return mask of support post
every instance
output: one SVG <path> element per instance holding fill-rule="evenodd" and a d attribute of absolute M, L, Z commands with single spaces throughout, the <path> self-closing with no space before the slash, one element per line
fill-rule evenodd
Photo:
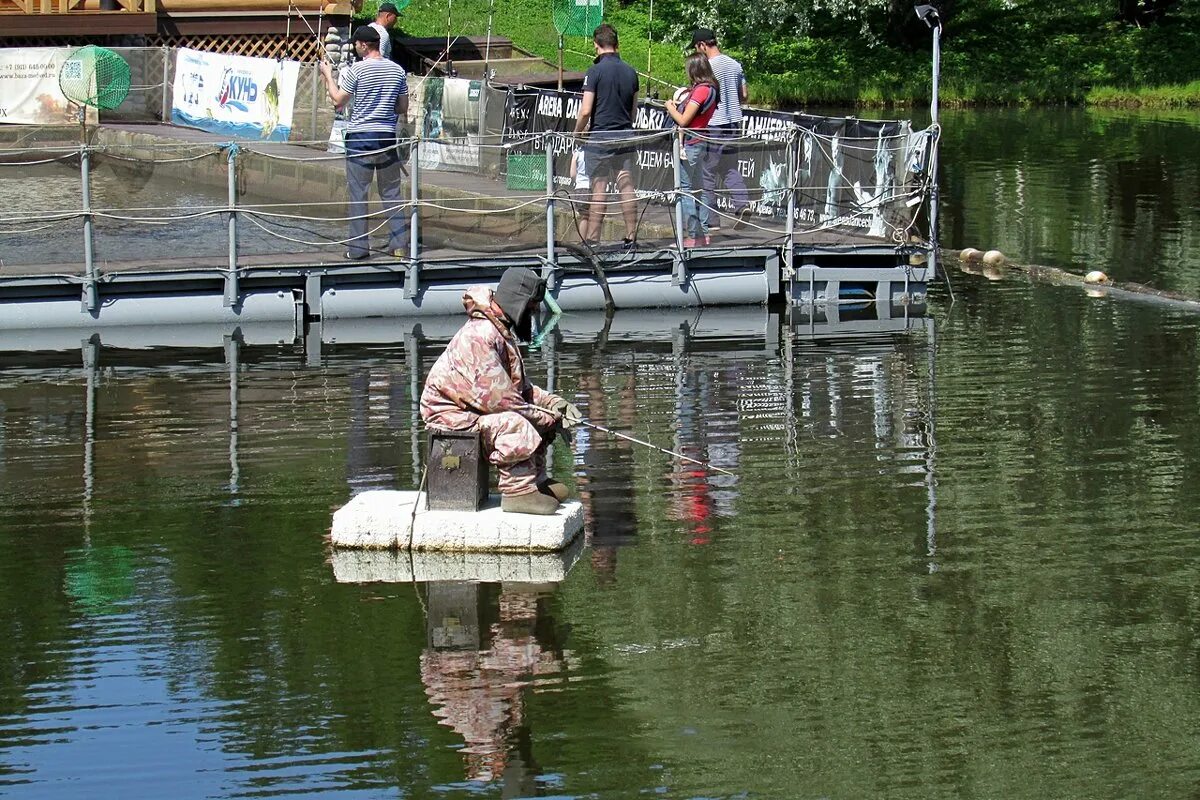
<path fill-rule="evenodd" d="M 793 269 L 795 238 L 796 192 L 797 167 L 799 159 L 798 149 L 800 140 L 798 128 L 793 125 L 787 148 L 786 168 L 788 179 L 788 185 L 786 203 L 786 212 L 784 261 L 781 269 L 785 275 L 793 274 Z"/>
<path fill-rule="evenodd" d="M 85 274 L 82 300 L 85 312 L 95 312 L 98 307 L 97 279 L 93 243 L 94 232 L 91 202 L 90 179 L 90 146 L 84 142 L 81 146 L 81 197 L 83 217 L 84 259 Z"/>
<path fill-rule="evenodd" d="M 545 162 L 546 212 L 546 258 L 541 275 L 549 288 L 553 288 L 554 270 L 556 263 L 556 255 L 555 244 L 556 238 L 554 186 L 554 132 L 546 132 L 544 136 Z"/>
<path fill-rule="evenodd" d="M 409 169 L 410 181 L 410 234 L 409 263 L 406 270 L 404 290 L 404 299 L 415 299 L 419 291 L 419 272 L 420 240 L 419 223 L 420 171 L 419 159 L 420 137 L 414 137 L 411 144 Z"/>
<path fill-rule="evenodd" d="M 319 96 L 318 92 L 319 80 L 319 60 L 312 65 L 312 77 L 310 91 L 310 99 L 311 109 L 309 139 L 315 142 L 318 138 L 317 131 L 318 102 Z"/>
<path fill-rule="evenodd" d="M 561 93 L 563 91 L 564 73 L 564 48 L 565 44 L 563 34 L 560 33 L 558 40 L 557 91 Z"/>
<path fill-rule="evenodd" d="M 927 277 L 927 281 L 933 281 L 937 278 L 939 263 L 938 215 L 939 195 L 938 166 L 938 153 L 940 138 L 939 101 L 940 63 L 940 42 L 942 27 L 940 19 L 936 19 L 933 29 L 933 54 L 931 100 L 931 116 L 934 135 L 929 164 L 931 184 L 930 183 L 929 234 L 931 249 L 929 259 L 931 273 Z"/>
<path fill-rule="evenodd" d="M 162 89 L 161 112 L 161 120 L 164 124 L 170 122 L 171 103 L 169 99 L 169 93 L 171 88 L 170 79 L 170 65 L 169 61 L 171 52 L 171 48 L 164 46 L 161 48 L 163 65 L 162 68 Z"/>
<path fill-rule="evenodd" d="M 671 137 L 672 166 L 673 170 L 675 239 L 677 254 L 672 280 L 672 286 L 682 286 L 687 279 L 683 237 L 684 218 L 681 199 L 682 185 L 682 162 L 681 153 L 683 128 L 677 128 L 676 134 Z"/>
<path fill-rule="evenodd" d="M 237 144 L 229 143 L 227 151 L 228 237 L 228 262 L 224 302 L 224 307 L 236 307 L 240 302 L 240 293 L 237 254 L 238 245 L 237 234 L 237 174 L 236 170 Z"/>

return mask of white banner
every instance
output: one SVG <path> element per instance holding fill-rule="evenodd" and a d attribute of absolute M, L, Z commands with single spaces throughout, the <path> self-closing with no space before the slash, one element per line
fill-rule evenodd
<path fill-rule="evenodd" d="M 278 141 L 287 141 L 291 129 L 299 62 L 210 53 L 180 47 L 177 52 L 171 119 L 173 123 L 238 137 Z"/>
<path fill-rule="evenodd" d="M 59 86 L 59 72 L 63 63 L 76 48 L 0 48 L 0 123 L 54 125 L 79 124 L 79 106 L 66 99 Z M 96 120 L 96 109 L 89 109 L 88 122 L 94 124 Z"/>

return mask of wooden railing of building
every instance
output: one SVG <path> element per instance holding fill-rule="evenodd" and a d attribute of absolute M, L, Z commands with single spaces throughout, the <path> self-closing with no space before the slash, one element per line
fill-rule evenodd
<path fill-rule="evenodd" d="M 69 14 L 73 12 L 98 10 L 96 5 L 82 0 L 0 0 L 0 14 Z M 115 0 L 117 9 L 105 9 L 113 13 L 157 13 L 158 8 L 157 0 Z"/>

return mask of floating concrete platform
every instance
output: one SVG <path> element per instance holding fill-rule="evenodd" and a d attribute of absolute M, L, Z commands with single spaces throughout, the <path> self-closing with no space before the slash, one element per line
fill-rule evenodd
<path fill-rule="evenodd" d="M 331 560 L 335 582 L 340 583 L 398 583 L 460 581 L 483 583 L 519 583 L 550 584 L 562 582 L 579 558 L 584 548 L 584 537 L 578 535 L 565 550 L 552 553 L 401 552 L 393 550 L 334 549 Z"/>
<path fill-rule="evenodd" d="M 499 496 L 490 495 L 484 508 L 477 512 L 433 510 L 426 509 L 424 492 L 379 490 L 360 493 L 334 513 L 331 535 L 334 547 L 361 549 L 493 553 L 550 553 L 563 550 L 583 529 L 583 508 L 579 501 L 566 501 L 554 515 L 542 516 L 501 512 Z M 413 518 L 414 503 L 418 511 Z"/>

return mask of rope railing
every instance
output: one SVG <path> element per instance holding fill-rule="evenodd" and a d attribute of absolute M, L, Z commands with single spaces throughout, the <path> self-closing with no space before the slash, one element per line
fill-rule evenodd
<path fill-rule="evenodd" d="M 306 248 L 328 249 L 360 242 L 362 238 L 331 234 L 316 227 L 367 222 L 369 239 L 402 217 L 411 234 L 407 249 L 386 251 L 386 256 L 414 271 L 423 263 L 422 226 L 432 219 L 513 217 L 512 234 L 529 240 L 492 239 L 493 247 L 545 248 L 547 269 L 557 270 L 557 241 L 584 236 L 580 217 L 594 214 L 619 219 L 635 203 L 638 237 L 668 241 L 666 248 L 684 253 L 683 199 L 693 201 L 697 215 L 742 231 L 743 246 L 779 246 L 788 259 L 799 238 L 847 226 L 866 231 L 868 220 L 881 241 L 906 246 L 912 239 L 929 191 L 929 176 L 911 167 L 937 146 L 941 131 L 936 126 L 910 134 L 853 139 L 822 135 L 796 124 L 764 135 L 727 138 L 689 129 L 688 137 L 726 150 L 729 159 L 768 159 L 779 173 L 779 185 L 746 187 L 757 215 L 734 208 L 737 193 L 727 186 L 685 188 L 680 179 L 682 159 L 679 129 L 636 130 L 616 141 L 553 131 L 462 137 L 461 142 L 410 137 L 357 156 L 369 158 L 395 151 L 400 153 L 409 190 L 403 202 L 370 201 L 363 213 L 314 213 L 345 208 L 348 200 L 340 196 L 296 200 L 254 196 L 269 195 L 274 173 L 262 172 L 257 183 L 246 176 L 256 161 L 319 165 L 346 161 L 345 153 L 297 153 L 294 145 L 307 143 L 210 143 L 146 141 L 0 148 L 0 167 L 41 167 L 79 160 L 82 185 L 89 186 L 96 168 L 108 159 L 123 164 L 179 167 L 184 175 L 196 175 L 191 164 L 220 155 L 229 199 L 224 203 L 113 205 L 82 194 L 80 208 L 0 210 L 0 237 L 25 236 L 83 221 L 85 298 L 95 298 L 99 274 L 91 242 L 97 222 L 107 224 L 109 233 L 127 226 L 166 227 L 217 218 L 228 227 L 228 264 L 220 271 L 232 285 L 227 291 L 237 297 L 237 279 L 244 267 L 239 261 L 239 224 L 243 223 L 262 236 Z M 516 188 L 489 192 L 484 183 L 460 198 L 442 181 L 426 177 L 421 152 L 433 144 L 477 147 L 480 166 L 486 153 L 521 156 L 542 168 Z M 659 180 L 636 188 L 635 199 L 566 188 L 561 163 L 581 147 L 585 159 L 615 153 L 624 158 L 644 158 Z M 865 188 L 845 175 L 839 154 L 874 152 L 878 181 Z M 828 181 L 805 180 L 804 158 L 828 164 Z M 569 236 L 559 236 L 555 216 L 561 209 L 575 222 Z M 513 162 L 504 156 L 495 161 L 499 174 L 479 174 L 480 179 L 502 179 Z M 646 212 L 655 205 L 665 209 L 647 221 Z M 450 243 L 468 251 L 469 246 L 451 236 Z M 818 212 L 797 213 L 799 203 Z M 527 212 L 544 208 L 545 219 Z M 675 173 L 663 183 L 663 169 Z"/>

